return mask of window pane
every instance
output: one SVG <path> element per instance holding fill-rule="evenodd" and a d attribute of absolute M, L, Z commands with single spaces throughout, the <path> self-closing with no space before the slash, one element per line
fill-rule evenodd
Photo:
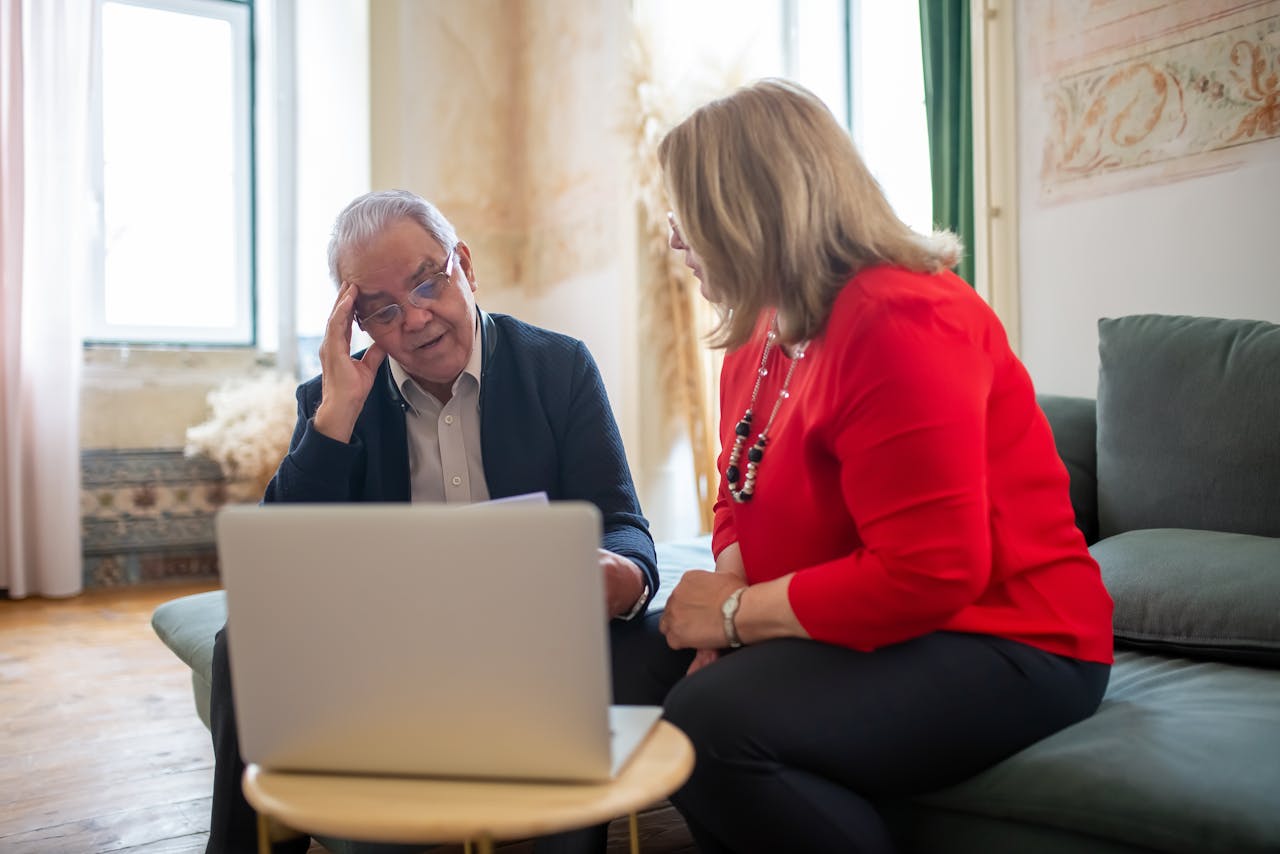
<path fill-rule="evenodd" d="M 810 89 L 823 100 L 842 125 L 849 126 L 847 104 L 846 49 L 844 30 L 846 16 L 843 0 L 793 0 L 795 22 L 794 43 L 791 50 L 791 66 L 788 76 Z"/>
<path fill-rule="evenodd" d="M 139 327 L 154 327 L 158 336 L 184 328 L 195 340 L 216 340 L 232 333 L 247 338 L 242 326 L 247 317 L 247 202 L 245 166 L 239 151 L 248 103 L 240 90 L 246 78 L 237 69 L 236 33 L 227 19 L 111 2 L 103 4 L 102 90 L 105 248 L 103 318 L 109 327 Z"/>
<path fill-rule="evenodd" d="M 900 218 L 917 231 L 932 232 L 932 190 L 919 23 L 919 3 L 913 2 L 859 2 L 853 39 L 854 80 L 854 136 L 860 150 Z"/>

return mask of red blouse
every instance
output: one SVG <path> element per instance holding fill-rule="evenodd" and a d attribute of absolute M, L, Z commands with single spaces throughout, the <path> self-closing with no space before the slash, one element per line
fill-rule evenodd
<path fill-rule="evenodd" d="M 748 406 L 764 346 L 764 325 L 753 341 L 726 356 L 721 380 L 721 488 L 715 511 L 713 551 L 738 541 L 750 584 L 793 573 L 788 596 L 796 617 L 813 638 L 865 651 L 940 630 L 992 634 L 1086 661 L 1112 662 L 1112 603 L 1074 519 L 1065 467 L 1057 454 L 1048 422 L 1036 403 L 1030 376 L 1010 349 L 1005 332 L 989 306 L 955 274 L 925 275 L 890 266 L 860 271 L 841 291 L 822 335 L 811 342 L 793 377 L 770 434 L 750 502 L 735 503 L 723 479 L 735 426 Z M 772 349 L 758 394 L 748 448 L 768 419 L 792 360 L 779 348 Z"/>

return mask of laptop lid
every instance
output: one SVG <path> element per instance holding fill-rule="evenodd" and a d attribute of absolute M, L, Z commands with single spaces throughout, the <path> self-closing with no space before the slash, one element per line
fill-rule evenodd
<path fill-rule="evenodd" d="M 603 581 L 596 554 L 601 534 L 600 512 L 591 504 L 572 502 L 546 504 L 524 502 L 480 507 L 425 504 L 333 504 L 229 506 L 217 514 L 216 529 L 222 579 L 227 592 L 229 651 L 242 755 L 268 769 L 519 779 L 602 780 L 614 773 L 609 717 L 610 681 Z"/>

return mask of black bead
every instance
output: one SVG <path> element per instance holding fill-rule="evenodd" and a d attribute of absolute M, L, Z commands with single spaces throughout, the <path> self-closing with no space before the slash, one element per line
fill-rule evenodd
<path fill-rule="evenodd" d="M 751 462 L 759 463 L 763 456 L 763 450 L 758 446 L 754 446 L 748 452 L 748 460 Z"/>
<path fill-rule="evenodd" d="M 726 470 L 726 478 L 729 483 L 734 483 L 738 482 L 740 473 L 737 466 L 731 465 Z"/>
<path fill-rule="evenodd" d="M 735 426 L 735 433 L 739 436 L 745 437 L 748 436 L 750 430 L 749 419 L 744 418 Z"/>

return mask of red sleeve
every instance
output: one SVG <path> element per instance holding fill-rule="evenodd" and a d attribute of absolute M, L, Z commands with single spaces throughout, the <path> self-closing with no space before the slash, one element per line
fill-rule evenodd
<path fill-rule="evenodd" d="M 840 490 L 849 514 L 856 522 L 862 546 L 849 555 L 803 569 L 794 575 L 789 587 L 789 600 L 799 621 L 813 638 L 866 651 L 934 631 L 960 610 L 973 603 L 987 583 L 991 570 L 991 542 L 987 501 L 986 410 L 994 370 L 980 331 L 957 325 L 931 307 L 896 304 L 877 308 L 857 317 L 839 349 L 840 367 L 832 373 L 826 401 L 834 401 L 828 440 L 840 470 Z"/>

